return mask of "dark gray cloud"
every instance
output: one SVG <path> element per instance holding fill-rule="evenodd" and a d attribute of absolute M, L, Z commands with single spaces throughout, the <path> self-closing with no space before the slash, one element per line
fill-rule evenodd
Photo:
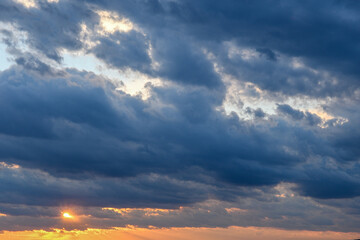
<path fill-rule="evenodd" d="M 256 118 L 263 118 L 267 115 L 266 114 L 261 108 L 253 109 L 249 107 L 247 107 L 245 111 L 247 114 L 251 114 Z"/>
<path fill-rule="evenodd" d="M 270 0 L 259 3 L 254 2 L 214 1 L 147 1 L 109 1 L 94 2 L 105 8 L 117 11 L 143 27 L 154 43 L 160 42 L 162 45 L 155 45 L 155 52 L 167 51 L 166 61 L 186 60 L 176 64 L 176 69 L 169 64 L 167 70 L 173 69 L 171 77 L 178 78 L 177 72 L 184 68 L 189 70 L 188 61 L 182 57 L 188 50 L 182 46 L 191 46 L 191 51 L 196 53 L 200 47 L 206 48 L 211 52 L 225 71 L 234 75 L 242 80 L 254 82 L 264 89 L 275 92 L 281 92 L 286 95 L 301 94 L 321 97 L 348 94 L 358 88 L 358 55 L 357 50 L 359 32 L 354 26 L 358 24 L 359 5 L 348 1 L 274 1 Z M 227 50 L 218 46 L 225 41 L 232 41 L 236 46 L 250 48 L 259 53 L 263 60 L 250 64 L 239 59 L 228 59 Z M 273 61 L 279 58 L 278 54 L 290 58 L 298 58 L 317 72 L 306 69 L 294 69 L 290 66 L 280 65 Z M 201 73 L 211 73 L 211 68 L 203 67 Z M 332 73 L 331 78 L 322 75 L 321 73 Z M 198 55 L 194 55 L 197 59 L 201 59 Z M 193 79 L 188 75 L 186 79 Z"/>
<path fill-rule="evenodd" d="M 59 62 L 61 61 L 62 57 L 58 51 L 64 48 L 71 50 L 77 50 L 82 49 L 83 45 L 79 38 L 81 30 L 80 24 L 87 19 L 89 20 L 99 18 L 95 13 L 88 8 L 83 8 L 80 2 L 66 1 L 61 1 L 57 3 L 50 3 L 46 1 L 38 1 L 39 8 L 27 8 L 20 4 L 15 4 L 14 1 L 6 0 L 1 3 L 0 8 L 2 13 L 0 19 L 2 22 L 12 24 L 20 30 L 28 33 L 28 38 L 26 43 L 39 51 L 49 58 Z M 91 24 L 91 20 L 87 22 Z"/>
<path fill-rule="evenodd" d="M 267 59 L 270 60 L 276 61 L 277 59 L 276 54 L 272 51 L 270 49 L 264 48 L 257 48 L 256 51 L 260 53 L 262 55 L 266 56 Z"/>
<path fill-rule="evenodd" d="M 1 73 L 1 90 L 3 123 L 0 150 L 2 159 L 29 168 L 41 169 L 53 175 L 71 178 L 87 178 L 95 176 L 104 176 L 121 178 L 138 176 L 151 173 L 182 176 L 182 172 L 195 167 L 204 170 L 206 174 L 220 183 L 247 186 L 275 185 L 283 181 L 295 182 L 304 186 L 304 194 L 316 197 L 336 197 L 336 190 L 330 193 L 325 191 L 323 195 L 317 190 L 312 178 L 308 182 L 302 178 L 307 172 L 298 167 L 314 154 L 321 154 L 325 157 L 339 157 L 330 150 L 331 146 L 321 133 L 314 132 L 291 125 L 280 119 L 275 127 L 267 126 L 265 121 L 261 128 L 247 123 L 235 114 L 226 115 L 214 109 L 221 103 L 222 95 L 218 96 L 205 88 L 194 89 L 190 91 L 180 87 L 150 87 L 153 97 L 146 101 L 115 90 L 115 86 L 101 79 L 92 79 L 93 75 L 85 72 L 69 71 L 67 77 L 55 77 L 50 80 L 40 79 L 20 68 L 13 68 Z M 344 181 L 348 188 L 341 187 L 347 197 L 359 195 L 350 181 Z M 332 178 L 336 181 L 343 181 L 342 174 L 352 174 L 339 169 L 339 175 L 330 176 L 324 175 L 325 180 Z M 150 110 L 159 102 L 169 104 L 154 112 Z M 304 117 L 300 111 L 290 109 L 290 115 Z M 356 181 L 356 175 L 351 177 Z"/>
<path fill-rule="evenodd" d="M 92 51 L 98 58 L 102 59 L 111 66 L 119 68 L 129 68 L 146 73 L 151 73 L 151 60 L 148 54 L 149 48 L 148 41 L 145 36 L 138 32 L 134 31 L 130 31 L 129 33 L 115 33 L 110 37 L 106 37 L 100 38 L 101 43 L 95 47 Z"/>
<path fill-rule="evenodd" d="M 123 207 L 133 208 L 136 207 L 154 207 L 171 208 L 207 200 L 207 194 L 217 194 L 217 190 L 209 185 L 188 181 L 180 181 L 176 179 L 164 176 L 153 174 L 140 176 L 136 178 L 117 179 L 109 178 L 75 179 L 56 178 L 38 170 L 22 169 L 12 169 L 2 168 L 0 177 L 2 193 L 0 201 L 5 204 L 1 210 L 2 213 L 13 215 L 33 216 L 37 214 L 42 214 L 37 209 L 19 212 L 14 208 L 6 209 L 6 204 L 10 204 L 22 206 L 26 205 L 47 207 L 72 206 Z M 191 198 L 187 196 L 192 192 L 197 192 Z"/>
<path fill-rule="evenodd" d="M 307 171 L 307 176 L 304 180 L 300 182 L 301 190 L 300 190 L 302 194 L 312 196 L 316 198 L 324 199 L 331 198 L 350 198 L 354 197 L 359 196 L 360 190 L 360 182 L 358 178 L 345 173 L 338 170 L 326 169 L 325 167 L 322 169 L 312 169 Z"/>
<path fill-rule="evenodd" d="M 278 154 L 278 159 L 270 161 L 281 164 L 289 157 L 295 163 L 302 160 L 288 154 L 279 147 L 269 147 L 261 153 L 252 152 L 258 141 L 250 135 L 240 136 L 245 131 L 239 126 L 240 122 L 236 116 L 225 117 L 213 110 L 222 99 L 205 89 L 189 91 L 166 88 L 155 88 L 153 98 L 146 102 L 136 97 L 132 97 L 121 92 L 114 91 L 115 86 L 100 87 L 102 83 L 91 83 L 90 77 L 83 73 L 73 73 L 67 78 L 41 79 L 22 70 L 19 77 L 9 78 L 19 70 L 15 68 L 1 73 L 2 85 L 1 96 L 3 104 L 1 108 L 3 117 L 2 131 L 4 144 L 1 157 L 13 159 L 17 164 L 44 169 L 51 172 L 71 172 L 79 174 L 89 171 L 105 175 L 124 176 L 133 176 L 144 172 L 175 172 L 182 168 L 196 165 L 207 168 L 207 161 L 217 167 L 218 158 L 242 158 L 248 161 L 262 161 L 262 158 L 269 158 L 273 154 Z M 172 107 L 164 107 L 158 116 L 149 110 L 155 100 L 172 104 Z M 18 137 L 7 142 L 7 135 Z M 260 141 L 267 142 L 270 140 L 265 138 Z M 247 142 L 250 138 L 254 142 Z"/>
<path fill-rule="evenodd" d="M 203 86 L 206 86 L 213 89 L 215 88 L 222 89 L 223 87 L 220 78 L 213 68 L 212 64 L 201 50 L 201 45 L 193 44 L 191 39 L 183 38 L 177 31 L 169 30 L 170 31 L 164 34 L 167 34 L 166 38 L 162 38 L 154 40 L 154 57 L 160 63 L 159 75 L 166 78 L 185 84 L 191 84 Z"/>
<path fill-rule="evenodd" d="M 298 120 L 304 120 L 310 125 L 317 125 L 321 123 L 321 119 L 318 115 L 310 113 L 311 112 L 304 112 L 299 110 L 293 109 L 290 105 L 286 104 L 278 104 L 277 109 L 279 112 L 287 116 L 288 116 L 294 120 L 300 121 Z"/>
<path fill-rule="evenodd" d="M 218 74 L 214 72 L 212 61 L 216 61 L 222 68 L 224 72 L 232 74 L 243 81 L 254 82 L 263 89 L 288 95 L 301 94 L 320 97 L 350 94 L 358 88 L 358 60 L 356 51 L 358 30 L 352 26 L 357 25 L 358 5 L 344 1 L 306 1 L 305 3 L 297 1 L 266 1 L 262 3 L 235 3 L 229 0 L 220 2 L 216 1 L 199 1 L 195 3 L 186 1 L 119 1 L 108 1 L 88 1 L 80 2 L 62 1 L 57 4 L 40 1 L 39 8 L 26 9 L 9 1 L 3 2 L 3 9 L 8 9 L 7 13 L 2 17 L 3 21 L 9 21 L 11 13 L 11 22 L 16 24 L 20 29 L 29 33 L 28 43 L 51 58 L 60 61 L 59 49 L 79 50 L 84 47 L 79 35 L 81 30 L 80 24 L 85 23 L 91 28 L 98 23 L 99 17 L 93 10 L 99 8 L 115 11 L 128 18 L 140 27 L 147 37 L 142 40 L 141 34 L 135 32 L 116 34 L 110 38 L 99 38 L 100 45 L 94 49 L 96 55 L 111 65 L 121 68 L 129 67 L 135 70 L 164 77 L 176 82 L 214 87 L 222 86 Z M 260 59 L 250 63 L 237 57 L 228 58 L 228 49 L 221 47 L 222 43 L 232 41 L 238 47 L 252 49 L 260 55 Z M 308 68 L 295 68 L 290 65 L 277 63 L 281 55 L 288 64 L 292 57 L 300 59 Z M 152 69 L 150 58 L 146 50 L 151 42 L 154 60 L 160 64 L 160 69 Z M 214 59 L 210 61 L 205 55 L 204 50 L 213 53 Z M 124 42 L 116 48 L 118 40 Z"/>

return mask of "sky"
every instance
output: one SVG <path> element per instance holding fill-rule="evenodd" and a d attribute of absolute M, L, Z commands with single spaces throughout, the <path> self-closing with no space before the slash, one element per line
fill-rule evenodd
<path fill-rule="evenodd" d="M 145 239 L 244 239 L 248 240 L 271 239 L 328 239 L 339 240 L 360 238 L 360 48 L 360 2 L 353 0 L 281 0 L 243 1 L 225 0 L 1 0 L 0 8 L 0 239 L 122 239 L 126 240 Z"/>

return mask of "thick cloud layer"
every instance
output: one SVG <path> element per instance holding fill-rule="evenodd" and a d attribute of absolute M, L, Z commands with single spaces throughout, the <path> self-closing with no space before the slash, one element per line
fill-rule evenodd
<path fill-rule="evenodd" d="M 294 229 L 330 230 L 349 231 L 355 228 L 349 222 L 359 223 L 358 199 L 360 195 L 359 154 L 360 133 L 358 129 L 359 111 L 358 31 L 356 27 L 360 5 L 346 1 L 264 1 L 260 3 L 248 1 L 95 1 L 37 1 L 33 8 L 8 0 L 0 3 L 0 21 L 7 24 L 1 32 L 3 41 L 13 58 L 14 66 L 0 73 L 0 213 L 6 214 L 5 220 L 0 216 L 0 229 L 11 229 L 20 208 L 37 207 L 26 216 L 31 219 L 42 214 L 52 220 L 44 228 L 61 226 L 54 217 L 63 205 L 82 207 L 92 216 L 101 216 L 103 207 L 158 208 L 175 209 L 186 205 L 190 210 L 186 214 L 174 212 L 158 220 L 133 217 L 126 219 L 135 225 L 164 227 L 179 226 L 270 226 Z M 142 74 L 149 79 L 157 79 L 160 83 L 142 82 L 148 96 L 132 95 L 120 89 L 123 83 L 88 71 L 66 68 L 62 64 L 63 53 L 74 52 L 96 56 L 110 69 Z M 266 96 L 269 102 L 277 102 L 272 112 L 266 104 L 260 107 L 228 110 L 227 101 L 230 86 L 233 82 L 252 86 L 258 93 L 252 97 Z M 108 222 L 91 219 L 90 227 L 112 227 L 125 225 L 123 220 L 107 216 Z M 210 214 L 212 219 L 201 225 L 195 223 L 210 216 L 201 211 L 208 201 L 221 202 L 222 207 Z M 115 16 L 108 24 L 109 30 L 101 29 L 101 10 Z M 321 112 L 311 111 L 312 106 L 306 106 L 305 99 L 323 103 Z M 235 212 L 250 211 L 246 217 L 234 218 L 227 215 L 234 205 Z M 317 216 L 301 215 L 303 209 L 316 210 Z M 248 104 L 246 95 L 239 91 L 237 101 Z M 130 29 L 120 29 L 123 18 L 132 24 Z M 279 207 L 283 197 L 287 206 L 276 211 L 268 208 Z M 352 202 L 355 215 L 350 215 L 346 202 Z M 32 225 L 24 221 L 17 229 L 28 229 Z M 292 225 L 286 219 L 295 215 Z M 338 210 L 320 210 L 318 204 L 325 208 Z M 278 189 L 285 184 L 285 193 Z M 324 214 L 335 220 L 325 220 Z M 193 213 L 195 220 L 188 220 Z M 263 223 L 262 218 L 272 219 Z"/>
<path fill-rule="evenodd" d="M 69 71 L 67 78 L 43 79 L 37 75 L 27 74 L 24 69 L 14 68 L 1 73 L 2 116 L 1 158 L 24 167 L 40 169 L 56 176 L 63 176 L 71 178 L 91 178 L 95 176 L 104 176 L 121 178 L 153 173 L 195 179 L 182 173 L 198 167 L 216 181 L 243 186 L 275 185 L 283 181 L 299 183 L 304 189 L 304 193 L 311 196 L 330 198 L 358 196 L 359 179 L 348 174 L 346 169 L 318 175 L 323 171 L 310 169 L 317 165 L 307 163 L 307 159 L 312 157 L 343 159 L 333 149 L 326 136 L 331 129 L 310 129 L 293 126 L 281 119 L 259 125 L 254 125 L 241 119 L 234 113 L 227 115 L 223 112 L 214 110 L 220 99 L 210 91 L 202 88 L 192 90 L 169 87 L 149 87 L 153 93 L 151 98 L 146 101 L 115 90 L 115 86 L 89 73 Z M 284 105 L 279 105 L 279 110 L 298 120 L 311 116 Z M 349 187 L 334 188 L 326 183 L 329 179 Z M 158 102 L 165 102 L 166 106 L 154 110 Z M 308 179 L 313 171 L 317 172 L 316 177 Z M 311 120 L 310 128 L 314 125 Z M 344 192 L 338 196 L 339 191 Z M 307 167 L 303 169 L 298 166 Z"/>

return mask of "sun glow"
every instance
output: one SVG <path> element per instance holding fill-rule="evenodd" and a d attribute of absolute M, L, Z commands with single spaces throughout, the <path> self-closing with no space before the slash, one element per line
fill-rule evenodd
<path fill-rule="evenodd" d="M 64 212 L 62 216 L 65 218 L 69 219 L 74 218 L 70 213 L 66 212 Z"/>

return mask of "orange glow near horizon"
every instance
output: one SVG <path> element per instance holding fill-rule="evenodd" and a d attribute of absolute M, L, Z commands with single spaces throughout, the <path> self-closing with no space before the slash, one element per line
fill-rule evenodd
<path fill-rule="evenodd" d="M 185 240 L 191 240 L 195 239 L 204 240 L 217 240 L 219 239 L 234 240 L 244 239 L 249 240 L 261 240 L 265 238 L 269 240 L 276 240 L 280 239 L 285 240 L 348 240 L 359 238 L 360 233 L 325 232 L 307 231 L 297 231 L 283 230 L 271 228 L 249 227 L 210 228 L 169 228 L 153 229 L 130 227 L 126 228 L 106 229 L 89 229 L 85 231 L 68 231 L 61 229 L 55 229 L 52 231 L 36 230 L 32 231 L 10 232 L 5 231 L 0 235 L 0 239 L 5 240 L 35 239 L 68 240 L 94 240 L 111 239 L 134 240 L 148 239 L 149 240 L 166 240 L 170 239 Z"/>

